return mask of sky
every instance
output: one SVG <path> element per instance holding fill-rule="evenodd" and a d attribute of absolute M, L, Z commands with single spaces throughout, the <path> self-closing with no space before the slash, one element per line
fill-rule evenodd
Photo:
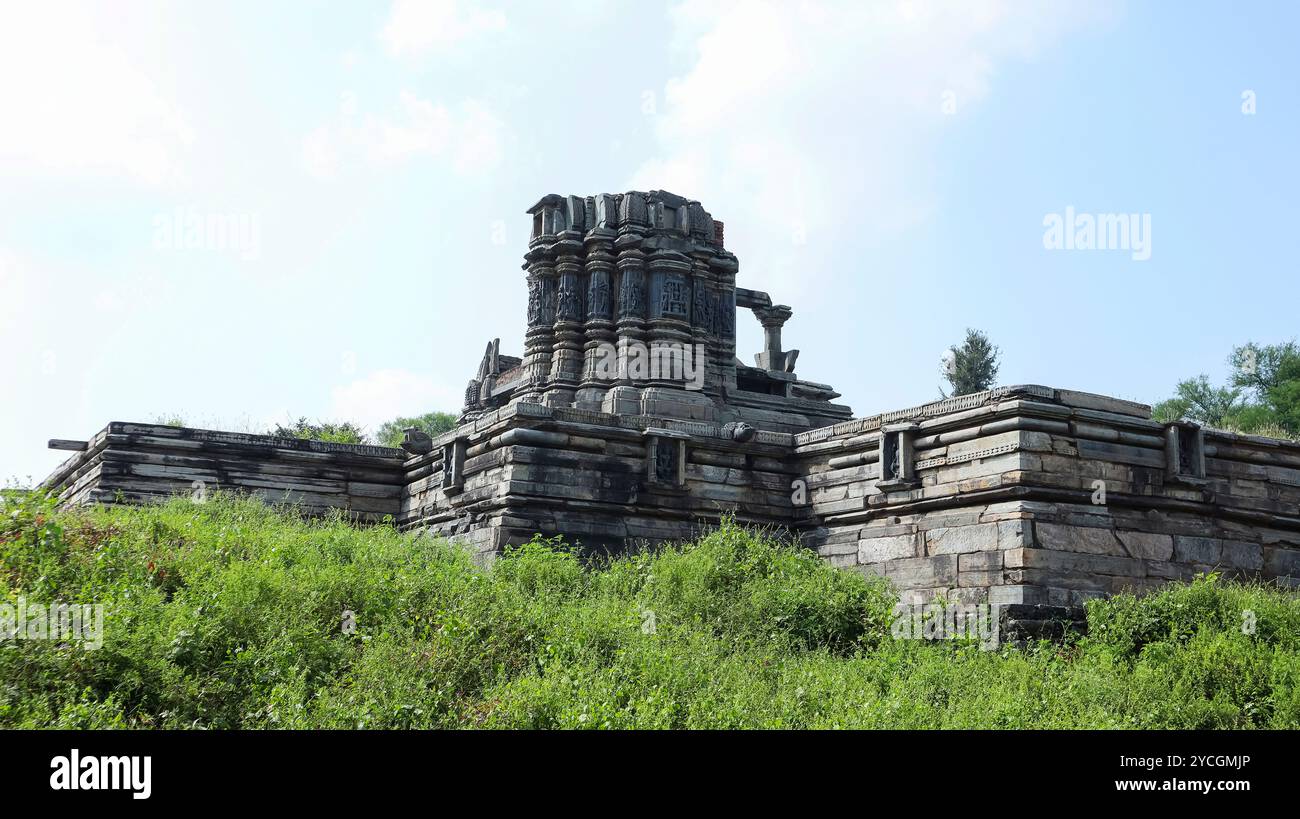
<path fill-rule="evenodd" d="M 629 2 L 593 0 L 477 4 L 455 0 L 367 2 L 0 3 L 0 481 L 38 482 L 69 454 L 45 449 L 47 438 L 87 439 L 109 422 L 181 417 L 188 425 L 253 432 L 302 416 L 375 426 L 395 416 L 458 409 L 488 341 L 499 336 L 503 354 L 523 352 L 527 208 L 544 195 L 664 189 L 695 199 L 726 225 L 726 246 L 740 258 L 738 281 L 794 308 L 783 342 L 800 351 L 799 377 L 834 385 L 859 416 L 938 399 L 941 355 L 974 326 L 1001 348 L 1000 384 L 1037 383 L 1154 403 L 1200 372 L 1222 381 L 1233 345 L 1297 337 L 1300 145 L 1300 6 L 1291 3 L 1123 2 Z M 761 327 L 738 316 L 741 358 L 761 351 Z M 1087 242 L 1086 221 L 1111 223 Z"/>

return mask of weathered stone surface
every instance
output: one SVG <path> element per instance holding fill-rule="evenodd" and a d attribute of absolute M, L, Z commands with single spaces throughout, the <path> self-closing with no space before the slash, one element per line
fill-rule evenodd
<path fill-rule="evenodd" d="M 1174 555 L 1176 560 L 1185 562 L 1212 565 L 1219 563 L 1222 554 L 1222 542 L 1216 538 L 1180 536 L 1174 537 Z"/>
<path fill-rule="evenodd" d="M 1126 553 L 1112 529 L 1036 522 L 1035 529 L 1039 545 L 1045 549 L 1103 555 L 1122 555 Z"/>
<path fill-rule="evenodd" d="M 1030 519 L 1020 519 L 1002 520 L 998 522 L 998 548 L 1005 550 L 1019 548 L 1027 548 L 1035 546 L 1034 524 Z"/>
<path fill-rule="evenodd" d="M 937 528 L 925 532 L 926 553 L 930 555 L 944 555 L 999 549 L 999 524 L 985 523 L 953 527 Z"/>
<path fill-rule="evenodd" d="M 1003 564 L 1003 553 L 999 551 L 984 551 L 979 552 L 960 554 L 958 564 L 960 572 L 978 572 L 1000 570 Z"/>
<path fill-rule="evenodd" d="M 901 558 L 917 557 L 917 536 L 912 534 L 897 535 L 865 538 L 859 542 L 857 550 L 858 558 L 861 563 L 878 563 Z"/>
<path fill-rule="evenodd" d="M 1263 550 L 1260 544 L 1229 540 L 1223 541 L 1221 558 L 1224 566 L 1231 568 L 1249 571 L 1258 571 L 1263 568 Z"/>
<path fill-rule="evenodd" d="M 955 584 L 957 577 L 957 557 L 954 553 L 937 556 L 905 559 L 892 561 L 885 565 L 887 578 L 899 588 L 931 587 Z"/>
<path fill-rule="evenodd" d="M 1173 539 L 1171 535 L 1144 532 L 1124 531 L 1120 530 L 1115 533 L 1129 554 L 1136 558 L 1162 561 L 1169 560 L 1173 553 Z"/>

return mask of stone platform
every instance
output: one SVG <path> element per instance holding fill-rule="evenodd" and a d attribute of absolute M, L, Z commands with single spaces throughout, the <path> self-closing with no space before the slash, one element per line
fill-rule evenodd
<path fill-rule="evenodd" d="M 1126 589 L 1143 591 L 1208 570 L 1300 586 L 1300 444 L 1151 421 L 1142 405 L 1071 391 L 1025 384 L 797 433 L 755 430 L 749 440 L 736 440 L 734 426 L 517 403 L 489 412 L 435 440 L 426 454 L 139 424 L 112 423 L 48 481 L 71 502 L 134 502 L 193 492 L 195 480 L 210 488 L 239 489 L 316 510 L 344 509 L 369 522 L 388 515 L 403 528 L 421 528 L 462 541 L 485 559 L 538 533 L 562 535 L 589 551 L 616 552 L 695 537 L 726 513 L 742 523 L 789 532 L 837 566 L 887 576 L 911 603 L 939 597 L 967 602 L 1067 605 Z M 661 441 L 674 442 L 674 470 L 659 472 L 654 455 Z M 886 460 L 901 477 L 881 478 L 882 449 Z"/>

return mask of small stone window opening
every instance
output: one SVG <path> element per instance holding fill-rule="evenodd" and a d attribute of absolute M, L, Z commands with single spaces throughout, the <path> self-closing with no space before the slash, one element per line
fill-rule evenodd
<path fill-rule="evenodd" d="M 1200 425 L 1186 421 L 1178 421 L 1165 425 L 1166 444 L 1166 478 L 1173 481 L 1194 482 L 1205 479 L 1204 434 Z"/>
<path fill-rule="evenodd" d="M 672 430 L 651 428 L 646 430 L 643 434 L 646 440 L 647 483 L 655 486 L 677 488 L 684 487 L 686 482 L 686 444 L 689 436 Z"/>
<path fill-rule="evenodd" d="M 913 486 L 918 482 L 915 473 L 913 441 L 918 424 L 898 424 L 881 427 L 880 458 L 879 457 L 880 475 L 877 487 L 887 489 Z"/>
<path fill-rule="evenodd" d="M 460 492 L 463 488 L 464 482 L 464 476 L 463 472 L 467 446 L 466 438 L 458 438 L 443 446 L 443 467 L 441 487 L 447 495 Z"/>

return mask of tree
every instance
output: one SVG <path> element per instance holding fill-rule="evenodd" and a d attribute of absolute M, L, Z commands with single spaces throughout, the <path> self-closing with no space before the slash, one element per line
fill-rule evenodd
<path fill-rule="evenodd" d="M 377 442 L 382 446 L 397 447 L 403 442 L 405 428 L 416 427 L 434 437 L 456 428 L 457 416 L 447 412 L 431 412 L 415 417 L 398 417 L 381 425 L 376 435 Z"/>
<path fill-rule="evenodd" d="M 288 426 L 277 424 L 275 428 L 267 433 L 269 435 L 322 441 L 334 443 L 361 444 L 369 443 L 363 428 L 350 422 L 310 422 L 304 417 L 300 417 L 297 421 Z"/>
<path fill-rule="evenodd" d="M 1234 348 L 1229 360 L 1233 370 L 1226 387 L 1214 387 L 1205 375 L 1178 383 L 1174 396 L 1153 406 L 1153 418 L 1164 421 L 1186 418 L 1214 427 L 1244 433 L 1290 438 L 1300 437 L 1300 347 L 1294 341 L 1271 345 L 1259 345 L 1253 342 Z"/>
<path fill-rule="evenodd" d="M 1166 422 L 1185 418 L 1215 427 L 1222 427 L 1227 419 L 1236 415 L 1244 408 L 1240 389 L 1231 387 L 1216 388 L 1211 385 L 1207 376 L 1202 374 L 1196 378 L 1182 381 L 1175 388 L 1176 396 L 1159 403 L 1153 409 L 1153 418 Z"/>
<path fill-rule="evenodd" d="M 953 396 L 975 393 L 990 389 L 994 384 L 999 368 L 998 357 L 1000 352 L 981 331 L 967 328 L 965 342 L 958 347 L 951 347 L 944 359 L 944 374 L 951 387 Z"/>
<path fill-rule="evenodd" d="M 1300 349 L 1294 340 L 1279 344 L 1261 346 L 1251 342 L 1235 349 L 1230 359 L 1234 369 L 1232 380 L 1234 386 L 1248 390 L 1252 395 L 1257 406 L 1252 414 L 1252 430 L 1268 427 L 1279 427 L 1293 436 L 1300 433 Z"/>
<path fill-rule="evenodd" d="M 1234 348 L 1230 361 L 1233 368 L 1232 385 L 1236 387 L 1251 390 L 1258 401 L 1266 401 L 1269 393 L 1288 381 L 1300 380 L 1300 349 L 1293 340 L 1281 344 L 1260 346 L 1253 342 Z"/>

